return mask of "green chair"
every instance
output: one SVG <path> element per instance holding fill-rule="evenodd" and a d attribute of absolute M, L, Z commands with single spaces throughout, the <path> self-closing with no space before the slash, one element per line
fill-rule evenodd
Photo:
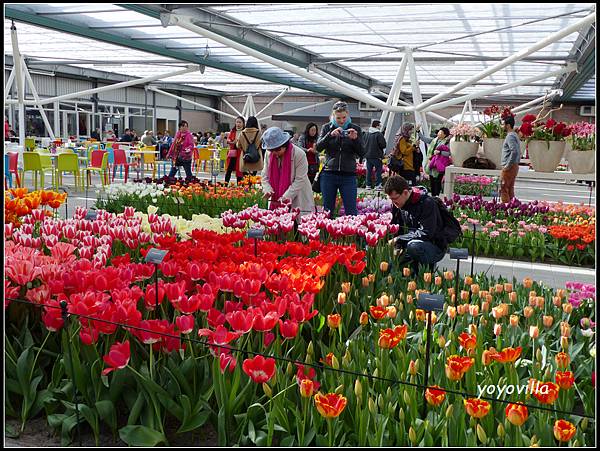
<path fill-rule="evenodd" d="M 71 152 L 67 152 L 57 155 L 57 161 L 56 174 L 54 179 L 56 191 L 62 183 L 62 176 L 64 172 L 72 173 L 74 175 L 75 183 L 75 190 L 79 190 L 80 183 L 81 173 L 79 166 L 79 158 L 77 154 Z M 81 181 L 81 185 L 83 185 L 83 181 Z"/>
<path fill-rule="evenodd" d="M 52 184 L 54 184 L 54 171 L 52 166 L 50 156 L 50 168 L 42 164 L 41 155 L 35 152 L 23 152 L 23 168 L 21 171 L 21 178 L 23 185 L 25 184 L 24 180 L 25 172 L 32 171 L 34 174 L 34 182 L 35 190 L 39 189 L 38 188 L 38 173 L 40 174 L 41 186 L 44 189 L 44 172 L 50 170 L 52 175 Z"/>
<path fill-rule="evenodd" d="M 101 178 L 102 184 L 104 186 L 109 183 L 108 170 L 108 152 L 100 150 L 96 150 L 91 152 L 90 159 L 90 165 L 82 170 L 86 180 L 86 184 L 88 187 L 91 182 L 91 173 L 94 172 L 98 173 Z"/>
<path fill-rule="evenodd" d="M 227 155 L 229 150 L 228 148 L 220 148 L 220 152 L 219 153 L 220 157 L 220 161 L 221 169 L 224 170 L 226 163 L 227 159 Z"/>
<path fill-rule="evenodd" d="M 36 147 L 35 142 L 35 138 L 33 137 L 26 137 L 25 140 L 25 148 L 28 150 L 32 150 Z"/>

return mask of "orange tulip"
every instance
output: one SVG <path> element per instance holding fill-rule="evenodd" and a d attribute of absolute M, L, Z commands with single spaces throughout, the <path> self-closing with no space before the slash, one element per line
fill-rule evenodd
<path fill-rule="evenodd" d="M 522 426 L 528 418 L 528 411 L 527 407 L 521 404 L 517 403 L 518 404 L 510 404 L 506 407 L 505 412 L 508 421 L 516 426 Z"/>
<path fill-rule="evenodd" d="M 510 347 L 502 349 L 503 350 L 491 356 L 492 359 L 501 363 L 511 363 L 517 360 L 520 356 L 522 351 L 522 347 L 518 346 L 520 347 L 514 348 Z"/>
<path fill-rule="evenodd" d="M 497 322 L 494 326 L 493 330 L 494 334 L 496 337 L 500 335 L 502 330 L 502 325 L 498 323 Z"/>
<path fill-rule="evenodd" d="M 487 366 L 493 361 L 492 356 L 496 354 L 496 350 L 492 348 L 493 349 L 488 350 L 484 350 L 482 353 L 482 365 Z"/>
<path fill-rule="evenodd" d="M 349 294 L 351 289 L 351 285 L 350 282 L 343 282 L 341 285 L 342 289 L 342 292 L 346 293 L 344 294 Z"/>
<path fill-rule="evenodd" d="M 378 342 L 378 346 L 384 349 L 391 349 L 398 345 L 400 338 L 395 334 L 393 329 L 389 329 L 380 330 L 380 333 Z"/>
<path fill-rule="evenodd" d="M 407 267 L 404 267 L 403 270 L 403 276 L 405 277 L 409 277 L 411 272 L 411 269 Z"/>
<path fill-rule="evenodd" d="M 545 301 L 544 297 L 540 296 L 536 297 L 536 306 L 541 309 L 544 307 Z"/>
<path fill-rule="evenodd" d="M 531 307 L 527 306 L 526 308 L 525 306 L 523 313 L 525 318 L 530 318 L 533 313 L 533 309 Z"/>
<path fill-rule="evenodd" d="M 315 392 L 315 385 L 314 381 L 308 378 L 304 378 L 298 381 L 299 386 L 299 390 L 302 397 L 309 398 L 307 397 L 312 397 Z"/>
<path fill-rule="evenodd" d="M 407 287 L 408 291 L 415 291 L 416 289 L 416 282 L 414 281 L 409 281 L 408 285 Z"/>
<path fill-rule="evenodd" d="M 471 284 L 470 287 L 471 293 L 474 295 L 476 295 L 480 293 L 480 288 L 479 284 Z"/>
<path fill-rule="evenodd" d="M 465 285 L 471 285 L 473 282 L 473 280 L 471 276 L 466 276 L 464 282 Z"/>
<path fill-rule="evenodd" d="M 428 403 L 433 406 L 439 406 L 444 400 L 446 395 L 444 390 L 440 389 L 440 387 L 436 385 L 426 388 L 425 398 Z"/>
<path fill-rule="evenodd" d="M 561 307 L 562 305 L 562 300 L 557 296 L 553 296 L 553 305 L 557 307 Z"/>
<path fill-rule="evenodd" d="M 553 316 L 549 315 L 544 315 L 543 318 L 543 323 L 544 327 L 548 328 L 552 326 L 554 318 Z"/>
<path fill-rule="evenodd" d="M 559 391 L 559 386 L 552 382 L 545 382 L 539 384 L 533 394 L 537 398 L 540 403 L 545 404 L 551 404 L 555 402 L 558 397 Z"/>
<path fill-rule="evenodd" d="M 424 273 L 423 278 L 425 283 L 431 283 L 432 279 L 432 273 L 428 272 L 429 273 Z"/>
<path fill-rule="evenodd" d="M 495 287 L 495 292 L 498 293 L 498 294 L 503 292 L 504 288 L 505 287 L 501 284 L 496 284 Z"/>
<path fill-rule="evenodd" d="M 508 294 L 509 293 L 513 291 L 513 287 L 512 283 L 504 283 L 504 292 L 505 290 Z"/>
<path fill-rule="evenodd" d="M 570 337 L 570 334 L 571 330 L 570 325 L 566 322 L 562 321 L 560 324 L 561 337 Z"/>
<path fill-rule="evenodd" d="M 327 321 L 328 325 L 331 329 L 335 329 L 339 328 L 341 321 L 341 315 L 339 314 L 332 314 L 327 316 Z"/>
<path fill-rule="evenodd" d="M 573 305 L 571 303 L 567 302 L 566 301 L 563 305 L 562 303 L 562 309 L 564 313 L 569 314 L 571 313 L 573 309 Z"/>
<path fill-rule="evenodd" d="M 557 289 L 556 291 L 556 295 L 561 299 L 565 298 L 566 296 L 566 290 L 562 289 Z"/>
<path fill-rule="evenodd" d="M 364 325 L 368 324 L 368 315 L 366 312 L 362 312 L 359 320 L 360 324 L 364 326 Z"/>
<path fill-rule="evenodd" d="M 338 304 L 344 304 L 346 301 L 346 294 L 342 292 L 341 291 L 338 295 L 337 300 Z"/>
<path fill-rule="evenodd" d="M 378 298 L 376 302 L 378 306 L 383 307 L 387 307 L 389 303 L 389 296 L 385 294 Z"/>
<path fill-rule="evenodd" d="M 511 303 L 515 303 L 517 301 L 518 297 L 517 292 L 513 291 L 512 291 L 510 292 L 509 293 L 509 299 Z"/>
<path fill-rule="evenodd" d="M 391 319 L 392 319 L 396 318 L 397 314 L 397 310 L 395 306 L 388 306 L 387 309 L 387 316 Z"/>
<path fill-rule="evenodd" d="M 528 289 L 532 287 L 533 283 L 533 280 L 529 277 L 527 277 L 523 279 L 523 286 Z"/>
<path fill-rule="evenodd" d="M 464 290 L 461 290 L 460 295 L 461 300 L 463 301 L 467 301 L 469 298 L 469 292 Z"/>
<path fill-rule="evenodd" d="M 328 418 L 334 418 L 338 417 L 345 408 L 347 404 L 347 398 L 340 394 L 331 393 L 324 395 L 317 393 L 314 397 L 315 404 L 318 411 L 323 417 Z"/>
<path fill-rule="evenodd" d="M 372 317 L 377 320 L 383 319 L 387 314 L 387 309 L 384 307 L 374 306 L 370 306 L 370 312 Z"/>
<path fill-rule="evenodd" d="M 565 420 L 557 420 L 554 424 L 553 432 L 556 439 L 561 442 L 568 442 L 575 435 L 576 431 L 576 427 L 571 423 Z"/>
<path fill-rule="evenodd" d="M 448 306 L 447 309 L 447 316 L 448 314 L 449 318 L 454 319 L 456 316 L 457 312 L 457 308 L 453 306 Z"/>
<path fill-rule="evenodd" d="M 535 339 L 538 338 L 539 334 L 539 328 L 536 326 L 530 326 L 529 330 L 529 334 L 531 338 Z"/>
<path fill-rule="evenodd" d="M 485 302 L 482 302 L 482 306 L 481 308 L 482 312 L 486 312 L 485 313 L 489 312 L 490 304 L 491 303 L 487 301 L 483 301 Z"/>
<path fill-rule="evenodd" d="M 362 278 L 362 286 L 364 287 L 368 287 L 370 282 L 369 281 L 368 276 L 367 278 L 366 276 Z"/>
<path fill-rule="evenodd" d="M 383 272 L 387 272 L 389 266 L 388 262 L 382 261 L 380 264 L 380 270 Z"/>
<path fill-rule="evenodd" d="M 518 326 L 519 318 L 517 315 L 510 315 L 510 324 L 512 327 L 516 327 Z"/>
<path fill-rule="evenodd" d="M 453 356 L 448 357 L 445 369 L 446 375 L 450 380 L 460 380 L 465 373 L 469 370 L 474 363 L 474 358 L 470 357 L 460 357 L 456 355 L 451 355 Z"/>
<path fill-rule="evenodd" d="M 479 315 L 479 306 L 475 304 L 476 305 L 470 305 L 469 308 L 469 314 L 474 317 Z"/>
<path fill-rule="evenodd" d="M 486 416 L 489 412 L 491 408 L 490 402 L 476 398 L 464 399 L 464 403 L 466 411 L 471 417 L 478 418 L 482 418 Z"/>
<path fill-rule="evenodd" d="M 470 335 L 464 332 L 459 335 L 458 340 L 459 344 L 466 350 L 470 350 L 475 348 L 477 344 L 477 339 L 476 335 Z"/>
<path fill-rule="evenodd" d="M 426 314 L 424 310 L 420 309 L 416 309 L 415 314 L 417 321 L 424 321 L 426 317 Z"/>
<path fill-rule="evenodd" d="M 408 328 L 409 327 L 405 324 L 401 325 L 398 325 L 394 327 L 394 332 L 396 335 L 400 340 L 405 339 L 407 332 Z"/>
<path fill-rule="evenodd" d="M 568 390 L 573 386 L 574 382 L 574 374 L 570 371 L 557 371 L 555 376 L 557 385 L 564 390 Z"/>
<path fill-rule="evenodd" d="M 446 280 L 449 281 L 453 280 L 454 276 L 454 275 L 453 271 L 446 271 L 443 273 L 445 281 Z"/>
<path fill-rule="evenodd" d="M 436 276 L 434 280 L 434 282 L 436 286 L 440 286 L 442 283 L 442 278 L 440 276 Z"/>

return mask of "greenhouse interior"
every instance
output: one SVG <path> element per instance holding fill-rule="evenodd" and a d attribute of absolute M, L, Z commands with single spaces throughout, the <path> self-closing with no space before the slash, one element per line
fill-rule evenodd
<path fill-rule="evenodd" d="M 5 447 L 169 446 L 174 447 L 253 446 L 270 447 L 534 447 L 596 445 L 596 254 L 595 3 L 379 3 L 42 4 L 4 3 L 4 388 Z"/>

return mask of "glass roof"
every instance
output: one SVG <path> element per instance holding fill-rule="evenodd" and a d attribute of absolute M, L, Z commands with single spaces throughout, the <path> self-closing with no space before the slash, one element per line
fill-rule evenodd
<path fill-rule="evenodd" d="M 412 48 L 421 92 L 425 98 L 444 91 L 546 37 L 573 24 L 590 14 L 594 3 L 430 4 L 405 3 L 377 4 L 372 3 L 336 4 L 323 3 L 162 5 L 140 4 L 133 8 L 111 4 L 6 4 L 5 8 L 21 14 L 16 20 L 20 50 L 23 55 L 36 59 L 73 60 L 72 65 L 140 77 L 177 70 L 192 61 L 207 63 L 205 71 L 168 78 L 164 80 L 230 93 L 273 90 L 292 84 L 292 91 L 332 90 L 328 87 L 306 79 L 178 26 L 163 27 L 157 14 L 182 7 L 211 17 L 211 23 L 234 34 L 241 30 L 259 32 L 265 40 L 274 38 L 288 48 L 291 54 L 305 55 L 317 68 L 342 72 L 348 77 L 366 80 L 369 85 L 391 86 L 406 47 Z M 556 42 L 458 92 L 465 94 L 521 80 L 559 69 L 572 57 L 579 32 L 574 32 Z M 553 76 L 494 94 L 505 96 L 540 96 L 554 87 L 558 77 Z M 9 14 L 5 11 L 4 54 L 12 54 Z M 595 76 L 581 90 L 585 96 L 595 89 Z M 410 77 L 408 69 L 403 80 L 405 92 L 410 92 Z M 110 37 L 112 43 L 93 39 L 95 32 Z M 84 65 L 80 60 L 95 61 Z"/>

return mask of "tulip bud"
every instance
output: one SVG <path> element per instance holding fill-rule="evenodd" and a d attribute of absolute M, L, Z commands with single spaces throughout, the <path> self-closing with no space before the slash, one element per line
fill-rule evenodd
<path fill-rule="evenodd" d="M 548 315 L 544 315 L 543 318 L 543 323 L 544 327 L 548 328 L 552 326 L 554 318 L 553 317 L 553 316 Z"/>
<path fill-rule="evenodd" d="M 469 327 L 469 334 L 473 335 L 477 335 L 477 326 L 474 324 L 470 324 Z"/>
<path fill-rule="evenodd" d="M 435 285 L 437 286 L 441 286 L 442 282 L 442 278 L 440 276 L 436 276 L 434 280 Z"/>
<path fill-rule="evenodd" d="M 379 394 L 377 398 L 377 403 L 379 407 L 379 409 L 383 409 L 385 405 L 383 396 L 381 395 L 383 394 Z"/>
<path fill-rule="evenodd" d="M 537 441 L 538 439 L 536 435 L 533 435 L 530 440 L 530 447 L 535 446 L 536 446 Z"/>
<path fill-rule="evenodd" d="M 306 354 L 309 355 L 313 356 L 314 354 L 313 345 L 312 341 L 310 341 L 307 347 Z"/>
<path fill-rule="evenodd" d="M 272 391 L 268 384 L 263 382 L 262 387 L 265 394 L 268 398 L 272 398 Z"/>
<path fill-rule="evenodd" d="M 367 313 L 366 312 L 362 312 L 360 316 L 360 320 L 359 321 L 362 326 L 364 326 L 368 324 L 368 322 L 369 318 Z"/>
<path fill-rule="evenodd" d="M 415 361 L 411 360 L 409 364 L 409 374 L 413 376 L 415 376 L 417 373 L 417 367 L 415 363 Z"/>
<path fill-rule="evenodd" d="M 380 264 L 380 268 L 381 272 L 387 272 L 388 268 L 389 270 L 389 266 L 388 262 L 384 261 L 383 260 Z"/>
<path fill-rule="evenodd" d="M 536 351 L 536 358 L 538 362 L 542 362 L 543 356 L 543 355 L 540 349 L 538 348 Z"/>
<path fill-rule="evenodd" d="M 417 441 L 417 438 L 416 433 L 412 426 L 409 429 L 409 438 L 413 445 L 416 445 Z"/>
<path fill-rule="evenodd" d="M 403 395 L 404 401 L 406 404 L 406 405 L 410 405 L 411 403 L 411 398 L 407 390 L 403 391 Z"/>
<path fill-rule="evenodd" d="M 388 285 L 392 285 L 393 281 L 393 279 L 391 275 L 388 275 L 387 280 Z"/>
<path fill-rule="evenodd" d="M 502 438 L 505 434 L 505 430 L 503 424 L 501 423 L 499 423 L 497 429 L 497 435 Z"/>
<path fill-rule="evenodd" d="M 338 292 L 337 300 L 338 304 L 345 304 L 346 300 L 346 294 L 342 292 L 340 292 L 339 294 Z"/>
<path fill-rule="evenodd" d="M 344 386 L 342 385 L 344 384 L 340 385 L 335 389 L 335 393 L 338 394 L 344 393 L 343 392 Z"/>
<path fill-rule="evenodd" d="M 569 346 L 568 338 L 564 336 L 562 336 L 560 340 L 560 344 L 563 351 L 567 351 Z"/>
<path fill-rule="evenodd" d="M 447 408 L 445 414 L 445 415 L 447 419 L 451 418 L 451 417 L 453 413 L 453 404 L 450 404 Z"/>
<path fill-rule="evenodd" d="M 467 285 L 471 285 L 473 282 L 473 280 L 471 276 L 466 276 L 464 280 L 464 284 Z"/>
<path fill-rule="evenodd" d="M 552 367 L 548 366 L 544 374 L 544 380 L 550 380 L 552 376 L 551 368 Z"/>
<path fill-rule="evenodd" d="M 332 367 L 337 370 L 338 369 L 340 368 L 340 365 L 338 360 L 335 355 L 333 355 L 331 360 L 332 364 Z"/>
<path fill-rule="evenodd" d="M 401 302 L 398 306 L 398 310 L 401 312 L 403 312 L 404 308 L 404 304 L 402 303 Z"/>
<path fill-rule="evenodd" d="M 375 415 L 377 412 L 377 408 L 373 398 L 369 397 L 368 404 L 368 408 L 371 414 Z"/>
<path fill-rule="evenodd" d="M 373 377 L 376 377 L 374 378 L 378 377 L 378 368 L 374 368 L 376 369 L 373 371 Z"/>
<path fill-rule="evenodd" d="M 371 273 L 371 274 L 368 275 L 368 277 L 369 283 L 373 283 L 375 280 L 375 275 Z"/>
<path fill-rule="evenodd" d="M 580 424 L 580 428 L 583 432 L 584 431 L 587 429 L 588 423 L 588 418 L 584 418 L 581 422 Z"/>
<path fill-rule="evenodd" d="M 573 442 L 573 447 L 579 447 L 579 440 L 577 439 L 576 438 Z"/>
<path fill-rule="evenodd" d="M 362 286 L 364 287 L 368 287 L 369 285 L 369 281 L 368 276 L 367 278 L 366 276 L 362 278 Z"/>
<path fill-rule="evenodd" d="M 342 364 L 347 367 L 351 362 L 351 355 L 349 351 L 349 349 L 347 349 L 342 359 Z"/>
<path fill-rule="evenodd" d="M 562 303 L 562 308 L 564 313 L 569 314 L 572 312 L 573 308 L 572 304 L 567 302 L 563 304 Z"/>
<path fill-rule="evenodd" d="M 396 318 L 397 314 L 397 310 L 395 306 L 388 306 L 387 309 L 387 316 L 392 319 Z"/>
<path fill-rule="evenodd" d="M 439 336 L 438 339 L 438 345 L 440 348 L 444 348 L 446 343 L 446 338 L 445 340 L 444 336 Z"/>
<path fill-rule="evenodd" d="M 399 418 L 400 422 L 403 422 L 405 418 L 405 414 L 403 409 L 404 408 L 400 407 L 399 412 Z"/>
<path fill-rule="evenodd" d="M 511 303 L 515 303 L 517 301 L 518 297 L 517 292 L 511 291 L 509 294 L 509 300 Z"/>
<path fill-rule="evenodd" d="M 537 326 L 530 326 L 529 333 L 530 337 L 534 339 L 538 338 L 539 334 L 539 330 Z"/>
<path fill-rule="evenodd" d="M 479 440 L 484 444 L 487 442 L 487 436 L 485 432 L 485 431 L 481 425 L 482 424 L 477 424 L 477 429 L 476 429 Z"/>
<path fill-rule="evenodd" d="M 360 401 L 358 402 L 362 402 L 363 391 L 362 386 L 362 385 L 359 379 L 356 379 L 354 386 L 354 391 L 356 398 Z"/>
<path fill-rule="evenodd" d="M 292 374 L 293 370 L 293 367 L 291 362 L 288 362 L 288 364 L 286 370 L 286 376 L 288 377 Z"/>
<path fill-rule="evenodd" d="M 494 334 L 495 336 L 499 336 L 501 333 L 502 329 L 502 325 L 498 323 L 497 322 L 494 326 L 494 330 L 493 328 Z"/>

